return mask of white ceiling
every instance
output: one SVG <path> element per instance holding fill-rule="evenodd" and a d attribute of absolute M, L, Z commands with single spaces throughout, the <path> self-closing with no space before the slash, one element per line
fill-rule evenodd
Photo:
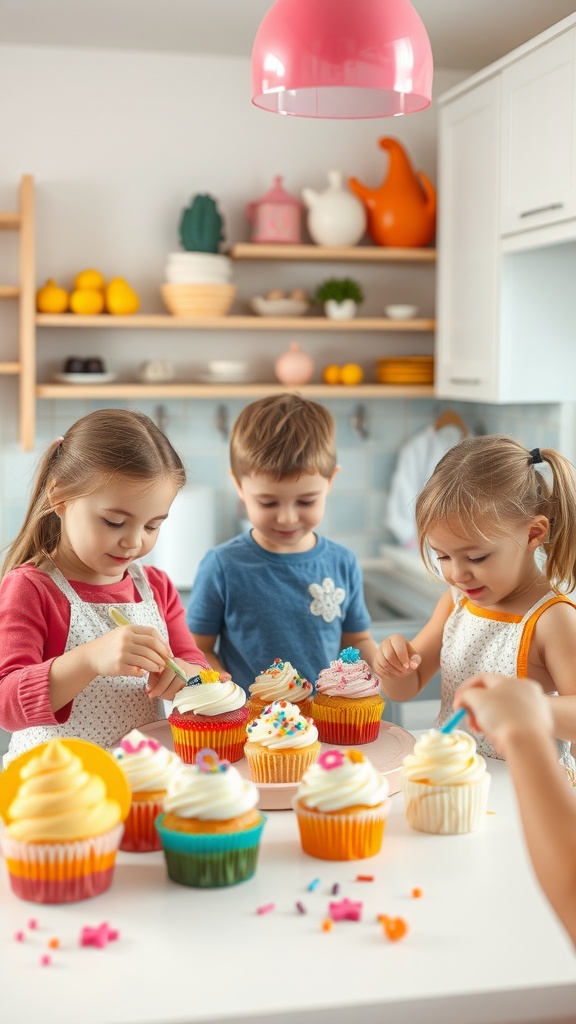
<path fill-rule="evenodd" d="M 272 4 L 272 0 L 0 0 L 0 44 L 83 47 L 103 49 L 188 53 L 248 57 L 261 18 Z M 427 28 L 437 67 L 475 71 L 485 66 L 576 10 L 576 0 L 411 0 Z"/>

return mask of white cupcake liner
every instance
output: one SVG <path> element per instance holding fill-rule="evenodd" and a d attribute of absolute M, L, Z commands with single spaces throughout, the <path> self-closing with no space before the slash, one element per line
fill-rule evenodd
<path fill-rule="evenodd" d="M 456 785 L 432 785 L 420 782 L 413 782 L 402 776 L 401 781 L 407 819 L 412 828 L 424 832 L 443 835 L 468 833 L 477 830 L 485 819 L 490 780 L 490 776 L 486 772 L 478 782 Z"/>

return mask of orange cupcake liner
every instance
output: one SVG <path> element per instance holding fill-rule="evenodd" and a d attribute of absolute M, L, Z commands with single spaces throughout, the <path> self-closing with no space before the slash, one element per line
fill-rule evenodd
<path fill-rule="evenodd" d="M 319 859 L 340 861 L 362 859 L 374 856 L 381 850 L 389 803 L 383 804 L 375 808 L 368 808 L 352 813 L 323 813 L 306 808 L 295 798 L 293 805 L 297 819 L 303 851 L 309 855 Z"/>
<path fill-rule="evenodd" d="M 156 818 L 163 810 L 163 804 L 155 800 L 133 802 L 126 820 L 124 833 L 119 849 L 125 852 L 135 852 L 139 853 L 157 851 L 163 849 L 154 823 Z"/>
<path fill-rule="evenodd" d="M 214 750 L 220 758 L 233 762 L 241 760 L 244 752 L 244 744 L 246 740 L 246 721 L 240 725 L 226 728 L 222 727 L 214 729 L 208 726 L 199 731 L 170 723 L 174 745 L 175 752 L 185 764 L 193 764 L 198 753 L 203 749 L 208 747 Z"/>
<path fill-rule="evenodd" d="M 288 783 L 299 782 L 307 768 L 315 762 L 320 753 L 321 747 L 320 742 L 316 741 L 307 747 L 294 750 L 272 751 L 257 743 L 247 742 L 244 748 L 244 755 L 248 764 L 251 780 L 257 783 Z"/>
<path fill-rule="evenodd" d="M 380 723 L 385 704 L 384 700 L 379 696 L 356 699 L 332 698 L 317 694 L 312 702 L 311 714 L 317 727 L 320 741 L 324 743 L 333 743 L 337 745 L 359 745 L 373 742 L 379 735 Z"/>

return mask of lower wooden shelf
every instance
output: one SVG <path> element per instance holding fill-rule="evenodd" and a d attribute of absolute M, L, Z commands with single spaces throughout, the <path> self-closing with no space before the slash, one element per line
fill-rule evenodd
<path fill-rule="evenodd" d="M 195 398 L 202 399 L 235 398 L 256 398 L 283 392 L 296 392 L 311 398 L 380 398 L 384 399 L 403 398 L 434 398 L 434 385 L 401 385 L 367 384 L 355 386 L 344 386 L 321 384 L 309 384 L 297 387 L 288 387 L 279 383 L 245 384 L 226 384 L 210 385 L 189 383 L 151 384 L 120 382 L 119 383 L 94 385 L 86 384 L 37 384 L 36 397 L 42 399 L 162 399 Z"/>

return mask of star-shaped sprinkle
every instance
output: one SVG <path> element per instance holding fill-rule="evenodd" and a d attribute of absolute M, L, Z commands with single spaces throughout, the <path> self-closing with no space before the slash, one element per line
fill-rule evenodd
<path fill-rule="evenodd" d="M 93 928 L 89 926 L 83 927 L 80 934 L 79 944 L 82 946 L 95 946 L 99 948 L 104 948 L 109 942 L 116 941 L 119 936 L 119 931 L 111 928 L 107 922 L 104 922 L 100 925 Z"/>

